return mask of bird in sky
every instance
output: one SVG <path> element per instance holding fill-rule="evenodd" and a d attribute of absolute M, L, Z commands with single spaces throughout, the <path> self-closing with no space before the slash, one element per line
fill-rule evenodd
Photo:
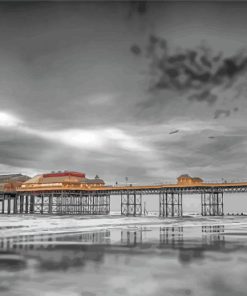
<path fill-rule="evenodd" d="M 179 130 L 174 130 L 170 132 L 168 133 L 170 134 L 174 134 L 179 132 Z"/>

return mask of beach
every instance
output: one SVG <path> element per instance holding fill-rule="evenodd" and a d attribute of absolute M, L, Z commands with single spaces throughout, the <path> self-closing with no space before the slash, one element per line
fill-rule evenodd
<path fill-rule="evenodd" d="M 161 219 L 157 217 L 139 217 L 103 216 L 99 217 L 39 216 L 0 216 L 0 289 L 1 295 L 43 295 L 47 296 L 66 295 L 76 296 L 81 295 L 89 296 L 96 295 L 223 295 L 245 295 L 247 243 L 247 216 L 211 217 L 189 216 L 182 218 Z"/>

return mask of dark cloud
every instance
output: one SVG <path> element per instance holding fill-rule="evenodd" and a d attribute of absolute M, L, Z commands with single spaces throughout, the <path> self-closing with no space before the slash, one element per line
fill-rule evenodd
<path fill-rule="evenodd" d="M 214 119 L 217 119 L 223 115 L 223 116 L 228 117 L 230 116 L 231 112 L 230 110 L 217 109 L 214 114 Z"/>
<path fill-rule="evenodd" d="M 209 105 L 213 105 L 216 101 L 217 100 L 217 96 L 213 94 L 208 90 L 204 90 L 206 91 L 199 92 L 192 95 L 188 96 L 188 100 L 193 101 L 203 102 L 206 101 Z"/>
<path fill-rule="evenodd" d="M 146 14 L 148 9 L 148 1 L 132 1 L 128 2 L 129 4 L 129 17 L 133 16 L 134 15 L 142 16 Z"/>
<path fill-rule="evenodd" d="M 7 165 L 10 165 L 14 167 L 18 167 L 42 169 L 43 168 L 44 160 L 49 161 L 47 158 L 50 150 L 50 155 L 53 155 L 53 151 L 55 151 L 56 145 L 49 141 L 44 141 L 43 139 L 14 131 L 10 129 L 1 129 L 0 138 L 0 163 Z"/>
<path fill-rule="evenodd" d="M 186 93 L 189 100 L 202 102 L 205 101 L 213 105 L 217 99 L 217 95 L 211 92 L 214 87 L 230 88 L 239 76 L 246 72 L 247 68 L 247 53 L 243 51 L 228 57 L 224 57 L 222 52 L 214 54 L 212 49 L 208 46 L 202 45 L 194 49 L 178 49 L 173 52 L 169 47 L 167 40 L 155 35 L 150 35 L 146 49 L 147 57 L 150 62 L 150 69 L 151 91 L 160 90 L 167 90 L 182 91 Z"/>
<path fill-rule="evenodd" d="M 130 51 L 135 55 L 140 55 L 141 53 L 141 48 L 137 45 L 133 45 L 130 47 Z"/>

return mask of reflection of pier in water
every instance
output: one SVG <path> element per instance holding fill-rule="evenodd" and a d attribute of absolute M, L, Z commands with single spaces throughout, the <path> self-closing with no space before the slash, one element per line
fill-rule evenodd
<path fill-rule="evenodd" d="M 8 238 L 4 238 L 0 239 L 0 250 L 16 250 L 49 249 L 59 246 L 69 246 L 76 245 L 80 246 L 89 245 L 111 246 L 111 230 L 102 230 L 104 231 L 87 232 L 72 234 L 53 234 L 25 235 Z M 188 238 L 184 239 L 184 228 L 180 226 L 175 227 L 160 227 L 157 231 L 157 236 L 159 233 L 159 237 L 155 237 L 153 234 L 154 230 L 146 227 L 142 227 L 131 229 L 122 229 L 121 233 L 120 244 L 113 244 L 130 247 L 138 247 L 142 245 L 149 244 L 152 240 L 152 244 L 160 248 L 173 248 L 177 249 L 181 248 L 185 248 L 191 245 L 195 241 Z M 196 245 L 204 247 L 204 245 L 213 246 L 218 242 L 222 243 L 224 240 L 224 225 L 218 225 L 214 226 L 201 226 L 202 239 L 197 241 Z M 149 240 L 145 239 L 144 233 L 150 233 L 151 235 Z"/>
<path fill-rule="evenodd" d="M 202 236 L 198 238 L 193 239 L 187 238 L 184 234 L 186 228 L 180 226 L 172 227 L 160 227 L 159 232 L 159 240 L 156 245 L 156 249 L 162 252 L 166 252 L 166 250 L 173 249 L 178 251 L 178 257 L 181 262 L 186 263 L 192 261 L 196 259 L 203 258 L 205 251 L 227 251 L 227 247 L 225 243 L 224 234 L 224 225 L 217 225 L 213 226 L 202 226 L 200 230 L 201 230 Z M 121 235 L 121 244 L 130 247 L 135 247 L 137 253 L 143 250 L 148 251 L 148 245 L 150 248 L 154 248 L 154 244 L 149 242 L 148 240 L 143 239 L 143 233 L 147 232 L 146 228 L 143 228 L 135 230 L 122 230 Z"/>
<path fill-rule="evenodd" d="M 88 232 L 73 234 L 52 234 L 32 235 L 18 236 L 10 238 L 0 238 L 0 266 L 2 265 L 4 254 L 8 254 L 9 262 L 11 262 L 11 256 L 16 259 L 16 255 L 20 256 L 20 262 L 32 258 L 38 260 L 40 269 L 44 270 L 60 269 L 65 270 L 71 267 L 83 266 L 88 261 L 101 263 L 105 255 L 134 255 L 156 253 L 163 256 L 171 256 L 170 249 L 178 253 L 172 253 L 179 258 L 180 262 L 185 263 L 204 258 L 205 251 L 221 251 L 226 252 L 238 249 L 238 245 L 227 244 L 224 238 L 224 225 L 218 225 L 216 226 L 208 226 L 196 227 L 197 231 L 199 230 L 199 236 L 195 238 L 186 235 L 186 231 L 190 228 L 178 227 L 168 227 L 152 228 L 144 227 L 116 230 L 119 237 L 119 241 L 111 243 L 114 230 L 104 230 L 93 232 Z"/>
<path fill-rule="evenodd" d="M 183 227 L 160 227 L 160 247 L 169 245 L 172 246 L 177 247 L 181 247 L 183 244 Z"/>
<path fill-rule="evenodd" d="M 225 246 L 224 225 L 209 225 L 207 226 L 202 226 L 202 234 L 204 234 L 202 237 L 202 242 L 203 246 L 207 247 L 208 250 L 210 248 L 211 250 L 220 249 L 225 247 Z M 209 233 L 212 235 L 205 235 Z"/>
<path fill-rule="evenodd" d="M 19 249 L 32 249 L 49 248 L 53 248 L 60 243 L 64 243 L 64 245 L 71 245 L 80 243 L 80 245 L 87 244 L 101 244 L 105 245 L 110 244 L 110 230 L 103 230 L 105 231 L 91 232 L 85 232 L 78 234 L 52 234 L 28 235 L 16 236 L 18 237 L 4 238 L 0 239 L 0 250 Z"/>
<path fill-rule="evenodd" d="M 142 237 L 143 232 L 143 228 L 139 228 L 141 229 L 133 230 L 121 230 L 121 245 L 125 245 L 129 247 L 133 247 L 135 246 L 142 245 L 143 241 L 143 235 Z"/>
<path fill-rule="evenodd" d="M 104 248 L 98 245 L 104 244 L 103 246 L 110 244 L 110 230 L 103 230 L 105 231 L 91 232 L 86 232 L 78 234 L 62 235 L 52 234 L 32 235 L 28 235 L 9 238 L 4 238 L 0 239 L 0 265 L 1 267 L 1 262 L 7 258 L 10 265 L 14 260 L 18 260 L 16 255 L 18 253 L 20 262 L 32 258 L 38 260 L 40 270 L 52 270 L 57 269 L 65 270 L 71 267 L 83 266 L 88 261 L 101 262 L 104 256 Z M 3 255 L 1 259 L 1 254 Z"/>

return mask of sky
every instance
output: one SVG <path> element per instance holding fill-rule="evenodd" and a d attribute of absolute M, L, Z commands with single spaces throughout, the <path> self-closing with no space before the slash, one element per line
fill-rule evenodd
<path fill-rule="evenodd" d="M 33 176 L 43 172 L 70 170 L 85 172 L 88 177 L 93 177 L 97 174 L 108 183 L 124 183 L 127 176 L 130 183 L 148 183 L 175 182 L 179 175 L 187 173 L 193 176 L 199 176 L 206 180 L 247 180 L 247 132 L 246 127 L 247 105 L 246 101 L 247 49 L 246 25 L 247 2 L 195 2 L 191 1 L 173 2 L 19 2 L 0 2 L 0 173 L 21 173 Z"/>

